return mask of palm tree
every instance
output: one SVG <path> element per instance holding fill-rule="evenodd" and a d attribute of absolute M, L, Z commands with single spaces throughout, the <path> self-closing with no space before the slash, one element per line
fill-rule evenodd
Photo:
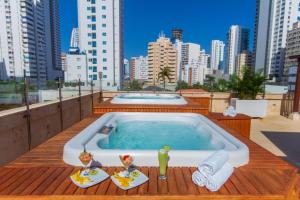
<path fill-rule="evenodd" d="M 158 74 L 158 80 L 162 80 L 163 82 L 164 89 L 165 91 L 166 82 L 166 78 L 170 81 L 171 72 L 170 68 L 166 67 L 162 68 L 160 68 L 160 72 Z"/>

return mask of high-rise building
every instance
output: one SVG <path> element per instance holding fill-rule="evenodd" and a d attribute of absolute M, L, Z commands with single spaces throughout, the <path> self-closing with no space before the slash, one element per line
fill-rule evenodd
<path fill-rule="evenodd" d="M 123 67 L 123 0 L 107 0 L 103 1 L 87 0 L 78 0 L 78 13 L 79 35 L 79 47 L 81 52 L 86 52 L 88 63 L 88 75 L 89 79 L 93 79 L 97 83 L 100 77 L 98 77 L 99 72 L 102 72 L 102 76 L 103 88 L 109 90 L 117 90 L 122 86 L 123 74 L 124 76 Z"/>
<path fill-rule="evenodd" d="M 73 28 L 72 30 L 70 42 L 70 48 L 79 48 L 79 35 L 78 28 Z"/>
<path fill-rule="evenodd" d="M 46 86 L 46 79 L 53 79 L 62 76 L 60 55 L 61 56 L 60 42 L 59 23 L 58 0 L 50 1 L 51 0 L 43 1 L 39 0 L 33 1 L 27 1 L 23 0 L 17 1 L 11 1 L 5 0 L 0 2 L 0 59 L 3 63 L 0 77 L 4 79 L 18 79 L 23 76 L 23 70 L 26 70 L 26 75 L 30 77 L 30 84 L 39 88 Z"/>
<path fill-rule="evenodd" d="M 59 0 L 45 0 L 44 3 L 44 12 L 45 16 L 44 21 L 46 36 L 45 38 L 46 42 L 46 51 L 47 57 L 46 55 L 47 61 L 46 60 L 47 65 L 47 79 L 49 80 L 53 80 L 58 78 L 59 77 L 63 77 L 63 72 L 61 62 L 61 50 L 60 29 L 60 25 L 59 4 Z M 41 4 L 41 0 L 34 1 L 38 4 Z"/>
<path fill-rule="evenodd" d="M 172 29 L 172 35 L 171 40 L 174 44 L 176 41 L 176 40 L 183 41 L 183 31 L 182 29 L 174 28 L 176 29 Z"/>
<path fill-rule="evenodd" d="M 183 43 L 182 46 L 181 52 L 181 56 L 182 72 L 180 80 L 182 80 L 188 83 L 192 84 L 192 76 L 191 72 L 199 67 L 199 60 L 200 52 L 201 48 L 199 44 L 189 43 Z"/>
<path fill-rule="evenodd" d="M 254 49 L 254 56 L 255 64 L 254 64 L 256 71 L 263 71 L 267 77 L 276 77 L 277 81 L 281 81 L 282 80 L 285 52 L 287 34 L 288 30 L 292 29 L 292 24 L 299 20 L 300 20 L 300 0 L 256 0 L 256 15 L 255 32 Z"/>
<path fill-rule="evenodd" d="M 132 57 L 130 62 L 130 66 L 131 76 L 130 74 L 131 80 L 137 79 L 135 80 L 141 80 L 146 81 L 148 78 L 148 58 L 147 56 L 145 57 L 142 56 L 138 57 Z"/>
<path fill-rule="evenodd" d="M 124 79 L 126 79 L 130 78 L 130 61 L 128 59 L 124 59 Z"/>
<path fill-rule="evenodd" d="M 177 79 L 178 81 L 182 80 L 183 72 L 182 57 L 182 48 L 183 42 L 177 39 L 176 40 L 174 44 L 174 48 L 176 49 L 177 55 Z"/>
<path fill-rule="evenodd" d="M 293 29 L 289 31 L 287 35 L 286 48 L 286 53 L 284 69 L 284 82 L 289 84 L 291 92 L 295 90 L 296 76 L 298 66 L 298 62 L 297 59 L 290 59 L 291 56 L 300 55 L 300 22 L 298 22 L 293 25 Z"/>
<path fill-rule="evenodd" d="M 236 70 L 236 61 L 237 55 L 243 51 L 248 50 L 249 46 L 249 29 L 247 29 L 237 25 L 232 25 L 234 26 L 231 26 L 229 31 L 227 35 L 227 50 L 226 55 L 227 53 L 226 60 L 227 58 L 226 68 L 226 72 L 230 75 L 232 75 Z"/>
<path fill-rule="evenodd" d="M 177 54 L 176 50 L 171 42 L 169 38 L 167 38 L 162 34 L 160 34 L 160 35 L 156 42 L 150 42 L 148 45 L 148 84 L 153 85 L 158 85 L 163 83 L 163 81 L 158 78 L 159 72 L 164 68 L 168 67 L 170 70 L 171 74 L 170 79 L 167 83 L 174 84 L 177 82 Z"/>
<path fill-rule="evenodd" d="M 238 54 L 236 61 L 236 69 L 235 73 L 241 78 L 242 78 L 244 68 L 247 67 L 248 67 L 252 68 L 252 64 L 253 60 L 252 57 L 252 53 L 247 51 L 243 51 L 242 53 Z"/>
<path fill-rule="evenodd" d="M 210 66 L 211 70 L 224 70 L 224 51 L 225 45 L 223 41 L 217 40 L 212 40 L 211 47 L 211 59 Z"/>
<path fill-rule="evenodd" d="M 181 80 L 185 81 L 186 82 L 190 85 L 192 85 L 199 82 L 199 83 L 203 84 L 204 82 L 205 77 L 208 71 L 209 63 L 209 55 L 205 53 L 205 50 L 201 50 L 201 48 L 199 44 L 189 43 L 183 43 L 182 46 L 181 58 L 182 62 L 182 67 L 183 67 Z"/>

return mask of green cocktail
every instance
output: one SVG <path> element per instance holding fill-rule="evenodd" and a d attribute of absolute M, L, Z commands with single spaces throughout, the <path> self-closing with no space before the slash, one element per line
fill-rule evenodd
<path fill-rule="evenodd" d="M 160 174 L 159 179 L 166 179 L 166 173 L 168 161 L 169 160 L 168 151 L 167 151 L 163 149 L 161 149 L 161 151 L 160 149 L 158 153 L 159 167 L 159 172 Z"/>

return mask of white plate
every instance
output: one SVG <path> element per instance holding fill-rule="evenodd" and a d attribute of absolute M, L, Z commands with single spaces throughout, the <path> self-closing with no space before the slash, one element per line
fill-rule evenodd
<path fill-rule="evenodd" d="M 128 187 L 126 188 L 121 186 L 121 185 L 117 179 L 112 175 L 111 178 L 114 183 L 120 188 L 124 190 L 128 190 L 138 186 L 148 181 L 149 179 L 148 177 L 138 170 L 135 170 L 133 171 L 139 173 L 139 176 L 134 178 L 134 181 L 130 183 Z M 117 173 L 121 176 L 125 173 L 123 172 L 122 172 Z M 132 175 L 131 176 L 132 178 Z"/>
<path fill-rule="evenodd" d="M 70 177 L 71 179 L 74 184 L 81 188 L 87 188 L 95 185 L 103 181 L 109 177 L 109 175 L 104 171 L 98 168 L 96 168 L 92 169 L 97 171 L 97 174 L 95 175 L 90 175 L 86 176 L 89 177 L 91 181 L 91 182 L 86 183 L 82 184 L 81 184 L 73 179 L 71 175 Z M 82 171 L 81 174 L 81 176 L 84 176 L 85 171 Z"/>

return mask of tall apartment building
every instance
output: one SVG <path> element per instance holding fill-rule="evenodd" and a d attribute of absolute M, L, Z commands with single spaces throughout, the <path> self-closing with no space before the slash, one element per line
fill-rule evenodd
<path fill-rule="evenodd" d="M 148 80 L 148 58 L 147 56 L 145 57 L 142 56 L 138 57 L 132 57 L 130 63 L 130 76 L 131 80 L 137 79 L 135 80 L 141 80 L 145 81 Z"/>
<path fill-rule="evenodd" d="M 158 85 L 163 83 L 162 80 L 158 79 L 158 75 L 162 68 L 168 67 L 170 69 L 171 73 L 170 79 L 168 83 L 175 84 L 177 81 L 177 53 L 175 48 L 169 38 L 167 38 L 162 34 L 160 34 L 159 38 L 154 42 L 150 42 L 148 45 L 148 84 L 153 85 Z"/>
<path fill-rule="evenodd" d="M 211 70 L 224 70 L 224 51 L 225 45 L 223 41 L 217 40 L 212 40 L 211 45 L 211 64 L 210 66 Z"/>
<path fill-rule="evenodd" d="M 300 55 L 300 22 L 298 22 L 293 25 L 293 29 L 289 31 L 288 30 L 286 45 L 286 53 L 284 69 L 284 82 L 289 84 L 291 92 L 292 90 L 293 92 L 295 88 L 296 78 L 296 74 L 298 66 L 298 64 L 297 59 L 290 59 L 290 56 Z"/>
<path fill-rule="evenodd" d="M 226 73 L 230 74 L 231 75 L 235 72 L 236 68 L 236 59 L 238 54 L 245 50 L 248 50 L 249 46 L 249 29 L 247 29 L 237 25 L 232 25 L 234 26 L 231 26 L 229 31 L 227 35 L 227 50 L 226 55 L 227 53 L 226 60 L 227 58 L 226 69 Z"/>
<path fill-rule="evenodd" d="M 182 50 L 181 54 L 182 56 L 181 60 L 182 60 L 183 71 L 181 79 L 182 80 L 186 82 L 190 85 L 192 85 L 199 82 L 199 83 L 203 84 L 204 82 L 205 77 L 208 71 L 209 63 L 209 55 L 205 53 L 205 50 L 201 50 L 201 49 L 200 45 L 192 43 L 184 43 L 182 46 Z"/>
<path fill-rule="evenodd" d="M 89 79 L 92 79 L 97 83 L 100 77 L 98 77 L 99 72 L 102 72 L 103 88 L 107 90 L 118 90 L 122 85 L 123 73 L 123 0 L 78 0 L 78 12 L 79 34 L 79 47 L 82 52 L 86 52 L 88 63 L 88 75 Z"/>
<path fill-rule="evenodd" d="M 287 36 L 287 32 L 292 29 L 292 24 L 300 20 L 300 0 L 256 0 L 256 15 L 255 32 L 254 49 L 254 54 L 255 64 L 254 64 L 256 71 L 263 71 L 267 77 L 276 77 L 277 81 L 282 81 L 283 68 L 284 64 L 286 42 Z"/>
<path fill-rule="evenodd" d="M 70 48 L 79 48 L 79 32 L 78 28 L 73 28 L 72 30 L 70 42 Z"/>
<path fill-rule="evenodd" d="M 124 79 L 126 79 L 130 78 L 130 61 L 128 59 L 124 59 Z"/>
<path fill-rule="evenodd" d="M 26 75 L 30 77 L 30 84 L 39 88 L 46 86 L 46 79 L 53 79 L 62 76 L 60 55 L 61 56 L 59 33 L 59 23 L 58 0 L 50 1 L 51 0 L 45 1 L 40 0 L 32 1 L 21 0 L 17 1 L 3 0 L 0 3 L 0 62 L 2 62 L 2 68 L 0 77 L 3 79 L 15 79 L 17 80 L 23 77 L 23 70 L 26 70 Z"/>
<path fill-rule="evenodd" d="M 59 0 L 36 0 L 34 1 L 38 4 L 42 4 L 43 1 L 44 3 L 44 15 L 45 13 L 44 23 L 46 35 L 45 38 L 46 42 L 47 68 L 47 79 L 49 80 L 53 80 L 58 78 L 59 77 L 63 77 L 62 65 L 61 56 L 61 50 L 60 27 L 60 23 L 59 4 Z M 41 30 L 37 29 L 37 33 Z"/>
<path fill-rule="evenodd" d="M 183 43 L 182 46 L 181 53 L 181 57 L 182 71 L 180 80 L 182 80 L 188 83 L 192 84 L 191 78 L 192 80 L 192 74 L 191 74 L 194 69 L 195 72 L 199 66 L 199 60 L 200 52 L 201 48 L 199 44 L 189 43 Z"/>
<path fill-rule="evenodd" d="M 172 29 L 172 35 L 171 40 L 174 44 L 176 41 L 176 40 L 183 41 L 183 31 L 182 29 L 174 28 L 176 29 Z"/>
<path fill-rule="evenodd" d="M 236 69 L 235 73 L 241 78 L 242 78 L 243 71 L 245 67 L 249 67 L 252 68 L 253 59 L 252 54 L 253 53 L 246 51 L 241 52 L 243 53 L 238 54 L 236 61 Z"/>

